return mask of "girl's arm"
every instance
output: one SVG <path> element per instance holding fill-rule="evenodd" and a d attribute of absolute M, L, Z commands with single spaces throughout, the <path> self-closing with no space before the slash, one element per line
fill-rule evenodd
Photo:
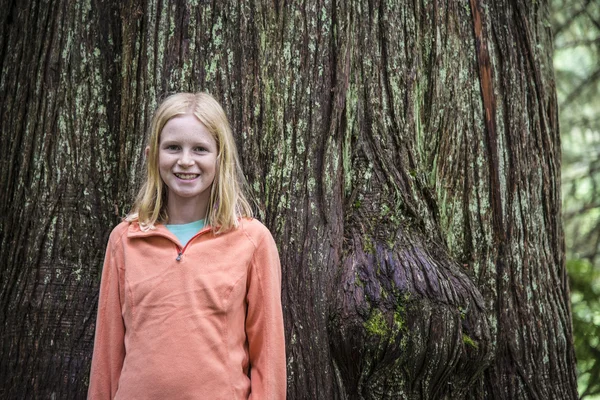
<path fill-rule="evenodd" d="M 267 232 L 257 247 L 254 255 L 249 274 L 249 283 L 247 295 L 248 307 L 246 322 L 246 332 L 248 340 L 251 374 L 251 392 L 250 399 L 259 399 L 276 400 L 285 399 L 286 393 L 286 371 L 285 344 L 281 298 L 281 270 L 279 258 L 276 246 L 271 234 Z"/>
<path fill-rule="evenodd" d="M 122 286 L 120 282 L 120 270 L 112 237 L 117 236 L 113 231 L 107 249 L 102 274 L 96 324 L 96 330 L 88 395 L 88 399 L 113 399 L 116 393 L 125 354 L 124 337 L 125 329 L 121 310 Z"/>

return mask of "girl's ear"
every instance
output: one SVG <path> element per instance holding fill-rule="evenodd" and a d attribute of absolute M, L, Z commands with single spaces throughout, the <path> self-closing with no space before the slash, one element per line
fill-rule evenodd
<path fill-rule="evenodd" d="M 149 154 L 150 146 L 146 146 L 144 153 L 145 154 L 145 158 L 147 159 Z"/>

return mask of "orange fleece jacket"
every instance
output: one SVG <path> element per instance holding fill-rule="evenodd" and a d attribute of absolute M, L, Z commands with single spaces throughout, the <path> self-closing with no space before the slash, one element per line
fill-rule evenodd
<path fill-rule="evenodd" d="M 223 234 L 214 235 L 209 227 L 204 227 L 182 250 L 176 237 L 163 225 L 158 224 L 154 230 L 142 232 L 137 223 L 122 222 L 112 231 L 107 248 L 101 284 L 88 399 L 254 399 L 285 399 L 286 389 L 285 351 L 281 297 L 281 268 L 275 243 L 267 228 L 256 220 L 242 219 L 238 228 Z"/>

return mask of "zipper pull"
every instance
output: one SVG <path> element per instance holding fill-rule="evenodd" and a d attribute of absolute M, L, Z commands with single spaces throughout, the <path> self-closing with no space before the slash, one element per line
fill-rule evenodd
<path fill-rule="evenodd" d="M 180 261 L 181 259 L 182 254 L 181 250 L 178 254 L 177 259 L 176 257 L 176 261 Z"/>

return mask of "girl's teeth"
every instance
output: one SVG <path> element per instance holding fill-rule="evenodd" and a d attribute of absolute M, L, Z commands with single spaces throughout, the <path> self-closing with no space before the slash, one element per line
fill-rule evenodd
<path fill-rule="evenodd" d="M 181 179 L 188 180 L 194 179 L 197 176 L 194 174 L 177 174 L 175 175 Z"/>

